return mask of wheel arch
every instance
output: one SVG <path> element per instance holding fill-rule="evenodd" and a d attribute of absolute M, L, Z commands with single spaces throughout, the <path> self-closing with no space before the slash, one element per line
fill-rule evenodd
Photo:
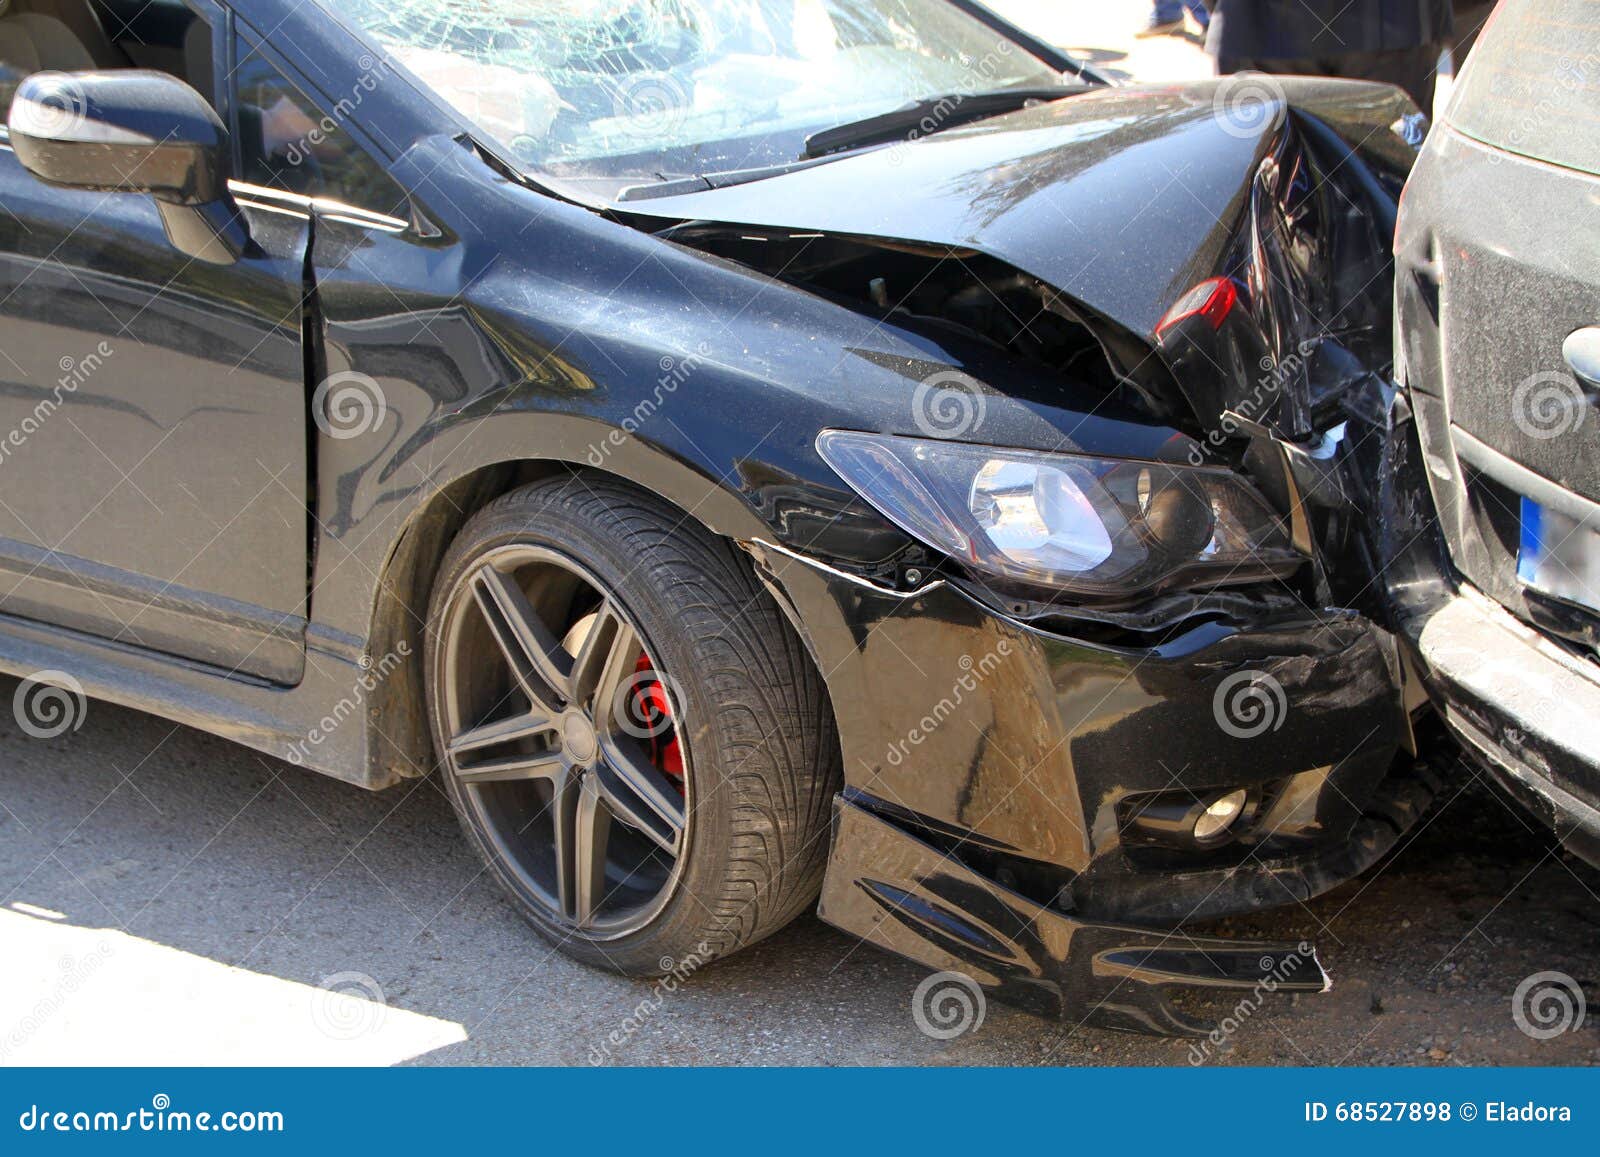
<path fill-rule="evenodd" d="M 739 542 L 768 533 L 764 523 L 724 485 L 679 462 L 665 468 L 656 456 L 643 460 L 618 454 L 601 466 L 564 457 L 517 457 L 482 463 L 454 475 L 420 501 L 392 540 L 376 583 L 366 653 L 378 664 L 381 656 L 405 656 L 375 687 L 367 713 L 367 783 L 379 788 L 426 775 L 434 763 L 426 712 L 423 637 L 435 579 L 449 544 L 473 515 L 502 495 L 525 485 L 555 476 L 610 478 L 657 496 L 710 533 Z M 644 460 L 649 470 L 633 469 Z"/>

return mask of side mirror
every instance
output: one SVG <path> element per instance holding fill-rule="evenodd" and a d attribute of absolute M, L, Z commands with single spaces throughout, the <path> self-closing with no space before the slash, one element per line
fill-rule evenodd
<path fill-rule="evenodd" d="M 204 98 L 184 82 L 161 72 L 131 70 L 99 72 L 42 72 L 29 75 L 16 90 L 9 112 L 9 139 L 16 156 L 30 173 L 51 185 L 99 191 L 143 193 L 155 198 L 170 242 L 186 255 L 217 264 L 229 264 L 242 254 L 249 234 L 227 189 L 230 152 L 227 131 Z"/>

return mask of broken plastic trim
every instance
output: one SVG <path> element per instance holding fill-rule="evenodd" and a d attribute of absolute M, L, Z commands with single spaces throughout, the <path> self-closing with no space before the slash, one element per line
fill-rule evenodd
<path fill-rule="evenodd" d="M 1084 922 L 1042 907 L 984 877 L 856 803 L 839 796 L 835 803 L 835 838 L 818 912 L 825 921 L 866 941 L 936 970 L 959 971 L 971 977 L 995 998 L 1039 1014 L 1108 1029 L 1183 1037 L 1205 1037 L 1213 1027 L 1179 1012 L 1167 999 L 1172 988 L 1242 991 L 1257 995 L 1327 991 L 1332 984 L 1312 945 L 1196 937 L 1177 931 Z"/>

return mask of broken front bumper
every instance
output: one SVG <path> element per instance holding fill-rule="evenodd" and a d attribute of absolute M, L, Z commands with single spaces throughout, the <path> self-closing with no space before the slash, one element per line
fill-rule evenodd
<path fill-rule="evenodd" d="M 1359 615 L 1283 606 L 1240 624 L 1238 614 L 1198 618 L 1137 649 L 1087 642 L 1026 626 L 947 582 L 933 582 L 909 593 L 887 589 L 769 544 L 748 543 L 763 577 L 803 635 L 827 681 L 838 722 L 846 775 L 820 915 L 844 930 L 935 969 L 961 969 L 1003 998 L 1052 1015 L 1115 1028 L 1183 1034 L 1205 1030 L 1167 1005 L 1169 986 L 1320 990 L 1326 981 L 1314 956 L 1297 946 L 1198 939 L 1172 930 L 1180 923 L 1307 899 L 1360 872 L 1393 844 L 1430 802 L 1435 781 L 1409 771 L 1396 775 L 1397 752 L 1411 740 L 1392 638 Z M 1241 789 L 1252 799 L 1249 820 L 1226 847 L 1186 847 L 1138 838 L 1138 817 L 1169 798 L 1202 800 Z"/>
<path fill-rule="evenodd" d="M 1209 1027 L 1182 1015 L 1166 1000 L 1166 990 L 1175 985 L 1290 993 L 1325 991 L 1331 984 L 1310 943 L 1288 945 L 1198 937 L 1146 928 L 1089 923 L 1032 903 L 856 804 L 842 798 L 836 803 L 834 847 L 818 913 L 825 921 L 909 959 L 941 971 L 961 971 L 1012 1004 L 1044 1016 L 1094 1024 L 1100 1027 L 1178 1036 L 1202 1036 Z"/>

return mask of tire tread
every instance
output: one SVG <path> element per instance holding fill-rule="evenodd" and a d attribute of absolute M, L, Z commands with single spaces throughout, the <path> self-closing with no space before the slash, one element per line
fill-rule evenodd
<path fill-rule="evenodd" d="M 635 975 L 656 971 L 655 960 L 706 945 L 710 956 L 726 955 L 777 931 L 816 901 L 826 864 L 831 804 L 840 776 L 833 712 L 824 683 L 803 644 L 740 550 L 658 498 L 604 475 L 575 474 L 530 484 L 493 500 L 467 522 L 440 572 L 451 573 L 461 554 L 517 525 L 546 538 L 543 528 L 583 525 L 611 544 L 676 619 L 675 626 L 695 656 L 694 676 L 714 705 L 715 718 L 697 729 L 691 746 L 696 788 L 729 793 L 726 847 L 691 850 L 691 855 L 716 853 L 724 863 L 718 884 L 696 900 L 707 909 L 687 943 L 632 952 L 605 951 L 597 962 Z M 701 774 L 708 759 L 716 774 Z M 697 813 L 709 802 L 697 798 Z"/>

